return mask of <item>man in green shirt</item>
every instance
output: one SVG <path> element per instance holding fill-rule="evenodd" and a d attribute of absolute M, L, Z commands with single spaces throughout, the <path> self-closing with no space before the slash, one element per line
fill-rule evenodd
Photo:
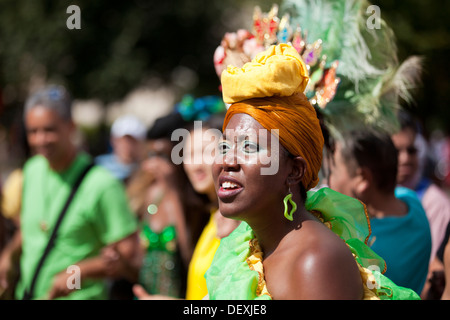
<path fill-rule="evenodd" d="M 137 229 L 137 222 L 129 208 L 123 187 L 118 181 L 103 168 L 94 166 L 86 175 L 75 195 L 60 226 L 54 247 L 47 256 L 36 282 L 33 298 L 40 299 L 64 298 L 69 299 L 107 299 L 107 294 L 105 277 L 127 277 L 132 278 L 136 269 Z M 24 180 L 20 234 L 16 238 L 21 254 L 21 278 L 16 290 L 16 298 L 21 299 L 29 288 L 37 265 L 45 249 L 53 227 L 78 177 L 92 160 L 88 154 L 78 151 L 71 138 L 76 129 L 71 117 L 71 100 L 64 88 L 57 86 L 50 86 L 30 97 L 25 106 L 24 117 L 28 142 L 36 155 L 27 161 L 24 168 Z M 107 248 L 115 250 L 117 259 L 121 259 L 128 267 L 121 270 L 110 270 L 110 264 L 101 255 L 102 249 Z"/>

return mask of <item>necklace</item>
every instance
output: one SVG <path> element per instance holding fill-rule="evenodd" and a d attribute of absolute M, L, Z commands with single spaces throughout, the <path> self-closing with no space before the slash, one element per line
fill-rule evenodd
<path fill-rule="evenodd" d="M 258 284 L 256 290 L 256 294 L 258 297 L 264 294 L 272 297 L 268 291 L 266 283 L 264 276 L 263 257 L 263 253 L 258 241 L 255 237 L 249 241 L 249 255 L 246 261 L 250 269 L 258 272 Z"/>

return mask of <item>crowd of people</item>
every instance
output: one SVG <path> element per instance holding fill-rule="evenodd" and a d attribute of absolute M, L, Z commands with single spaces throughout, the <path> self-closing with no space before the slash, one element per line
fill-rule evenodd
<path fill-rule="evenodd" d="M 248 133 L 264 128 L 265 118 L 254 114 L 254 106 L 234 104 L 225 115 L 225 107 L 204 117 L 200 127 L 185 119 L 178 109 L 158 119 L 148 131 L 135 116 L 127 115 L 118 118 L 111 127 L 111 153 L 93 158 L 85 152 L 77 150 L 71 139 L 75 126 L 70 116 L 71 97 L 62 86 L 50 86 L 30 96 L 26 104 L 24 120 L 33 154 L 24 167 L 10 175 L 3 193 L 3 219 L 10 230 L 7 243 L 2 249 L 0 264 L 2 297 L 12 299 L 51 299 L 64 297 L 74 299 L 199 299 L 209 295 L 205 277 L 221 241 L 240 225 L 240 220 L 246 221 L 245 228 L 255 218 L 259 225 L 263 219 L 257 212 L 268 212 L 268 217 L 277 216 L 272 211 L 282 212 L 281 201 L 274 201 L 276 183 L 273 175 L 264 176 L 257 172 L 243 178 L 235 174 L 256 163 L 239 157 L 239 152 L 248 154 L 261 152 L 259 138 Z M 448 298 L 448 288 L 444 291 L 450 249 L 448 245 L 450 214 L 449 197 L 424 172 L 417 148 L 418 127 L 412 116 L 401 112 L 402 129 L 392 136 L 369 130 L 350 131 L 340 140 L 328 144 L 324 165 L 328 170 L 316 190 L 331 189 L 363 201 L 370 221 L 371 235 L 367 245 L 387 263 L 385 275 L 399 286 L 410 288 L 424 299 Z M 315 164 L 307 159 L 307 154 L 293 157 L 294 151 L 286 150 L 287 157 L 278 169 L 282 172 L 289 168 L 289 193 L 296 204 L 308 202 L 304 193 L 319 181 L 320 158 Z M 361 294 L 356 284 L 354 292 L 345 293 L 342 288 L 352 289 L 348 281 L 357 279 L 358 270 L 349 255 L 346 261 L 327 261 L 347 265 L 348 274 L 336 273 L 324 278 L 321 263 L 313 268 L 326 283 L 328 295 L 321 297 L 350 298 Z M 308 211 L 303 207 L 304 217 L 297 214 L 295 226 L 301 225 L 302 230 L 311 229 L 304 239 L 291 239 L 308 247 L 319 238 L 338 252 L 345 249 L 334 243 L 325 230 L 318 229 Z M 44 262 L 38 267 L 52 229 L 78 177 L 91 162 L 96 164 L 79 187 Z M 234 216 L 233 202 L 227 203 L 228 193 L 241 188 L 248 189 L 246 214 L 253 218 Z M 224 161 L 214 165 L 205 161 L 205 152 L 212 144 Z M 269 220 L 270 229 L 258 231 L 258 240 L 277 236 L 277 222 Z M 272 255 L 277 266 L 283 269 L 281 261 L 291 261 L 276 254 L 278 249 L 265 244 L 266 257 Z M 173 152 L 177 143 L 181 143 L 182 165 L 173 164 Z M 180 141 L 174 141 L 172 133 L 181 128 L 187 133 Z M 72 265 L 79 267 L 80 284 L 69 269 Z M 238 136 L 220 136 L 222 125 Z M 306 187 L 301 182 L 307 174 L 315 182 Z M 337 279 L 335 296 L 329 289 L 329 282 Z M 291 143 L 304 142 L 301 130 Z M 308 286 L 304 298 L 314 298 Z M 288 299 L 291 293 L 287 291 L 278 297 Z M 271 293 L 284 292 L 271 285 Z M 271 264 L 264 264 L 265 270 L 271 270 Z M 220 171 L 226 172 L 226 178 L 221 178 Z M 320 147 L 313 154 L 321 156 Z M 325 253 L 330 251 L 324 247 L 319 251 Z M 315 173 L 306 173 L 315 166 Z M 287 105 L 301 102 L 293 100 Z M 293 118 L 294 124 L 301 120 Z M 314 135 L 323 136 L 320 131 Z"/>
<path fill-rule="evenodd" d="M 315 51 L 305 54 L 293 43 L 271 43 L 251 57 L 220 69 L 222 96 L 186 97 L 168 114 L 156 120 L 149 129 L 137 117 L 128 114 L 115 119 L 110 132 L 111 153 L 95 157 L 77 148 L 73 140 L 76 127 L 71 115 L 72 97 L 63 86 L 50 85 L 30 95 L 24 106 L 24 124 L 32 154 L 23 167 L 13 171 L 2 188 L 2 245 L 0 249 L 0 295 L 2 299 L 109 299 L 113 300 L 208 299 L 450 299 L 450 198 L 430 173 L 425 140 L 417 120 L 405 111 L 396 113 L 397 131 L 385 131 L 376 126 L 338 126 L 321 111 L 332 100 L 343 77 L 336 79 L 336 62 L 316 79 L 309 73 L 316 64 L 307 60 Z M 224 37 L 221 65 L 234 54 Z M 255 39 L 246 33 L 241 42 Z M 313 99 L 305 94 L 309 90 L 315 93 Z"/>
<path fill-rule="evenodd" d="M 4 220 L 9 222 L 11 231 L 2 252 L 0 272 L 4 298 L 18 299 L 27 298 L 51 299 L 66 296 L 71 292 L 65 284 L 72 275 L 66 268 L 77 264 L 83 284 L 69 296 L 73 299 L 132 299 L 145 293 L 154 297 L 201 299 L 207 292 L 203 276 L 218 246 L 220 237 L 227 236 L 234 228 L 237 222 L 224 219 L 217 210 L 217 201 L 209 164 L 185 161 L 184 165 L 175 165 L 171 160 L 171 153 L 175 143 L 171 139 L 173 130 L 184 128 L 189 134 L 184 137 L 182 157 L 201 158 L 211 132 L 218 134 L 225 106 L 219 97 L 206 98 L 207 106 L 219 107 L 216 114 L 211 113 L 200 129 L 194 128 L 194 122 L 183 119 L 181 113 L 176 111 L 157 119 L 149 131 L 134 115 L 125 115 L 116 119 L 111 128 L 111 153 L 94 157 L 76 149 L 71 139 L 75 126 L 70 116 L 71 101 L 68 93 L 62 86 L 50 86 L 31 96 L 26 105 L 24 118 L 29 142 L 33 155 L 23 168 L 13 172 L 8 179 L 3 194 Z M 28 293 L 43 248 L 57 218 L 72 190 L 77 177 L 90 163 L 95 164 L 74 195 L 66 216 L 57 231 L 53 245 L 42 266 L 32 292 Z M 43 215 L 32 214 L 38 211 Z M 97 289 L 90 289 L 95 284 Z"/>

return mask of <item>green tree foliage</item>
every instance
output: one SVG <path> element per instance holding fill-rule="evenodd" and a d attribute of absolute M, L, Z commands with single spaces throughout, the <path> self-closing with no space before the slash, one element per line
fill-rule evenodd
<path fill-rule="evenodd" d="M 151 76 L 155 75 L 166 81 L 170 81 L 172 70 L 178 65 L 186 66 L 197 73 L 200 81 L 198 90 L 205 92 L 218 89 L 219 81 L 214 72 L 212 57 L 215 49 L 220 43 L 221 38 L 228 29 L 233 12 L 238 13 L 244 5 L 253 6 L 256 1 L 220 0 L 136 0 L 132 1 L 114 0 L 86 0 L 66 1 L 44 0 L 0 0 L 0 87 L 8 105 L 23 101 L 33 77 L 41 76 L 48 80 L 65 84 L 77 98 L 98 98 L 107 103 L 121 98 L 133 88 L 142 84 Z M 66 28 L 66 21 L 70 15 L 66 10 L 69 5 L 78 5 L 81 10 L 81 30 Z"/>
<path fill-rule="evenodd" d="M 44 80 L 65 84 L 76 98 L 95 98 L 107 103 L 123 98 L 129 91 L 156 76 L 167 82 L 172 80 L 172 71 L 178 66 L 185 66 L 197 73 L 199 81 L 194 90 L 198 95 L 215 93 L 220 82 L 214 72 L 212 56 L 224 33 L 251 26 L 251 10 L 256 3 L 267 11 L 272 4 L 281 1 L 233 0 L 135 0 L 131 1 L 115 0 L 75 0 L 71 1 L 41 0 L 0 0 L 0 102 L 0 119 L 4 125 L 13 111 L 21 106 L 32 85 Z M 450 2 L 417 0 L 400 1 L 384 0 L 371 1 L 380 7 L 382 16 L 391 24 L 398 38 L 400 59 L 412 54 L 424 55 L 425 59 L 424 87 L 419 93 L 414 112 L 432 126 L 446 127 L 450 117 L 450 99 L 447 93 L 449 88 L 448 68 L 450 20 Z M 78 5 L 81 10 L 81 30 L 69 30 L 66 26 L 66 20 L 71 15 L 65 12 L 69 5 Z M 244 7 L 248 11 L 243 14 Z"/>
<path fill-rule="evenodd" d="M 449 65 L 450 49 L 450 2 L 434 0 L 412 0 L 404 1 L 382 0 L 373 0 L 372 2 L 380 7 L 382 17 L 392 26 L 398 41 L 399 57 L 401 61 L 411 55 L 418 55 L 424 57 L 424 70 L 422 78 L 423 84 L 416 96 L 416 104 L 407 108 L 416 115 L 423 121 L 427 135 L 432 130 L 438 128 L 445 130 L 450 134 L 450 97 L 448 93 L 450 89 Z"/>

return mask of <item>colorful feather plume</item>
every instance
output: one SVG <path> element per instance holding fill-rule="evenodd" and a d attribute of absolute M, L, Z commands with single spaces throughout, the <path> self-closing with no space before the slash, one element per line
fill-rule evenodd
<path fill-rule="evenodd" d="M 380 16 L 376 17 L 377 21 L 376 27 L 370 26 L 367 21 L 374 18 L 370 3 L 365 0 L 285 0 L 282 5 L 280 11 L 290 14 L 290 24 L 294 27 L 300 27 L 306 38 L 307 44 L 320 39 L 322 43 L 322 54 L 326 56 L 328 65 L 337 60 L 339 64 L 336 70 L 336 76 L 341 80 L 334 97 L 324 108 L 317 108 L 322 114 L 326 125 L 333 136 L 339 137 L 341 131 L 361 126 L 368 126 L 387 131 L 391 133 L 398 129 L 396 115 L 403 102 L 412 103 L 412 91 L 419 85 L 421 72 L 421 58 L 413 56 L 409 58 L 400 65 L 398 61 L 396 41 L 393 31 Z"/>

